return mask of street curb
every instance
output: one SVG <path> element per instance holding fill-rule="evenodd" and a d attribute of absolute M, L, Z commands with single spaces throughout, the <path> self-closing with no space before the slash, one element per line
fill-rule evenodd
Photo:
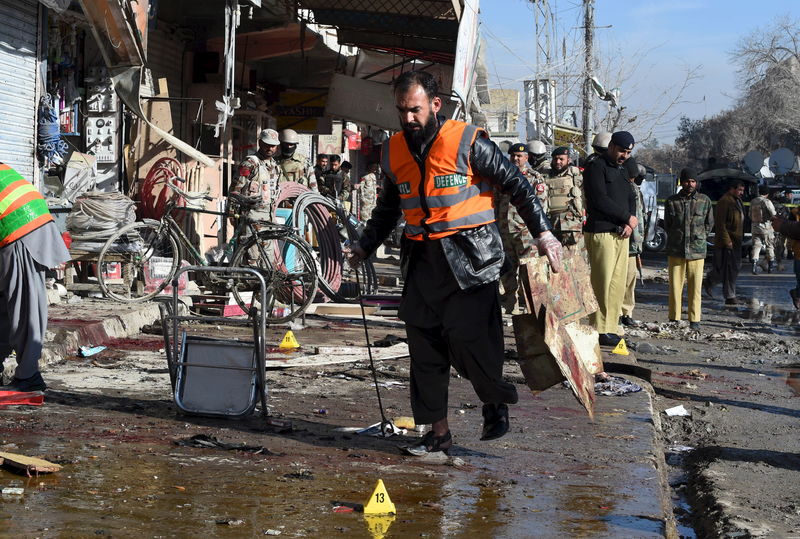
<path fill-rule="evenodd" d="M 45 344 L 40 362 L 40 370 L 46 370 L 46 366 L 59 362 L 68 357 L 75 357 L 80 346 L 87 345 L 99 346 L 111 339 L 127 337 L 139 332 L 143 326 L 153 323 L 161 317 L 157 302 L 147 302 L 140 304 L 112 304 L 104 302 L 109 306 L 105 309 L 111 312 L 104 313 L 98 309 L 91 313 L 97 320 L 88 320 L 82 324 L 76 324 L 74 320 L 69 321 L 56 319 L 50 319 Z"/>
<path fill-rule="evenodd" d="M 653 431 L 653 438 L 651 442 L 653 450 L 654 465 L 658 474 L 662 492 L 661 500 L 665 527 L 665 539 L 679 539 L 679 535 L 673 509 L 671 488 L 669 484 L 663 440 L 663 429 L 660 416 L 654 405 L 656 394 L 652 384 L 638 377 L 629 376 L 639 384 L 648 395 L 648 408 L 652 419 Z"/>

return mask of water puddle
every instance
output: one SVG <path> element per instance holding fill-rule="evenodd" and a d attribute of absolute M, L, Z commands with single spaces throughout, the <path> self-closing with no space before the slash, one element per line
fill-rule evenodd
<path fill-rule="evenodd" d="M 771 331 L 775 334 L 780 335 L 796 335 L 800 330 L 800 311 L 781 308 L 770 304 L 765 304 L 754 308 L 753 306 L 738 309 L 737 313 L 740 318 L 769 326 Z"/>

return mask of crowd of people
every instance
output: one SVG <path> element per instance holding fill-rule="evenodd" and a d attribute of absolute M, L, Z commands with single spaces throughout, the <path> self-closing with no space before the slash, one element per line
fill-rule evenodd
<path fill-rule="evenodd" d="M 271 220 L 269 212 L 278 194 L 279 183 L 289 181 L 299 183 L 342 205 L 344 209 L 359 219 L 366 220 L 375 206 L 379 184 L 379 163 L 369 163 L 367 173 L 356 181 L 351 178 L 353 165 L 336 154 L 317 154 L 314 166 L 310 168 L 308 159 L 296 150 L 300 141 L 297 131 L 286 128 L 279 133 L 273 129 L 265 129 L 259 133 L 256 153 L 246 157 L 239 166 L 237 176 L 230 188 L 232 192 L 261 198 L 261 202 L 250 218 Z"/>
<path fill-rule="evenodd" d="M 505 436 L 509 428 L 508 405 L 518 401 L 515 387 L 502 379 L 504 355 L 502 309 L 514 314 L 523 310 L 517 272 L 521 260 L 536 253 L 547 257 L 552 272 L 559 272 L 564 251 L 581 254 L 589 264 L 591 282 L 599 308 L 590 316 L 602 346 L 618 346 L 626 327 L 640 324 L 634 317 L 636 276 L 641 267 L 645 212 L 640 186 L 647 172 L 631 155 L 636 141 L 630 132 L 600 133 L 593 140 L 594 153 L 583 161 L 583 170 L 573 165 L 571 148 L 557 147 L 548 152 L 542 141 L 512 144 L 506 156 L 482 128 L 442 117 L 437 81 L 427 72 L 413 71 L 402 74 L 394 83 L 394 99 L 402 129 L 383 144 L 380 164 L 370 163 L 367 174 L 354 183 L 350 176 L 352 168 L 337 155 L 318 155 L 313 169 L 304 169 L 305 158 L 296 154 L 297 136 L 292 130 L 265 130 L 260 136 L 257 160 L 248 158 L 240 169 L 236 189 L 265 194 L 252 181 L 265 173 L 272 193 L 276 183 L 290 178 L 340 203 L 366 223 L 360 242 L 345 248 L 349 263 L 355 267 L 374 253 L 404 218 L 400 266 L 404 285 L 398 316 L 405 322 L 411 360 L 411 404 L 416 423 L 432 425 L 431 431 L 416 444 L 403 449 L 414 457 L 448 449 L 453 445 L 447 418 L 447 391 L 451 366 L 470 382 L 483 404 L 483 441 Z M 700 329 L 702 290 L 711 295 L 716 284 L 721 284 L 726 304 L 737 304 L 736 281 L 741 261 L 744 214 L 742 182 L 735 182 L 714 208 L 709 198 L 697 190 L 697 175 L 688 168 L 680 172 L 680 190 L 666 201 L 664 220 L 668 237 L 669 319 L 681 322 L 683 286 L 688 286 L 688 319 L 691 329 Z M 766 271 L 774 270 L 774 235 L 771 231 L 774 210 L 765 198 L 751 207 L 758 242 L 751 255 L 757 263 L 762 246 L 766 249 Z M 703 272 L 710 233 L 714 233 L 713 265 L 704 281 Z M 800 237 L 800 222 L 778 222 L 774 225 L 787 235 Z M 800 277 L 792 298 L 800 305 Z"/>

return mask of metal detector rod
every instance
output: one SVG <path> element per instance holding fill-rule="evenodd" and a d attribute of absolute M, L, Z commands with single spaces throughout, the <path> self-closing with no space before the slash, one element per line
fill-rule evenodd
<path fill-rule="evenodd" d="M 362 317 L 369 359 L 378 401 L 381 417 L 381 435 L 386 436 L 384 428 L 385 424 L 391 424 L 391 422 L 387 420 L 382 403 L 381 395 L 378 383 L 377 376 L 371 349 L 371 342 L 369 336 L 365 310 L 364 307 L 360 281 L 359 271 L 360 263 L 359 267 L 355 268 L 358 297 Z"/>

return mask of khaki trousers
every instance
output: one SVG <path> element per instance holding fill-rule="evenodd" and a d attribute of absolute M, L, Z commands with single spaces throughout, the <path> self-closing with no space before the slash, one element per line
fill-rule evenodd
<path fill-rule="evenodd" d="M 586 245 L 588 251 L 591 274 L 591 281 L 600 309 L 591 315 L 591 322 L 599 333 L 624 334 L 619 322 L 625 290 L 628 262 L 629 239 L 621 237 L 614 233 L 584 233 Z"/>
<path fill-rule="evenodd" d="M 625 292 L 621 309 L 622 315 L 624 315 L 632 317 L 634 306 L 635 308 L 635 296 L 636 278 L 638 273 L 636 261 L 638 256 L 629 254 L 628 259 L 626 279 L 626 285 Z"/>
<path fill-rule="evenodd" d="M 688 321 L 698 323 L 701 319 L 701 290 L 704 267 L 704 259 L 690 260 L 669 256 L 668 261 L 669 295 L 668 304 L 669 320 L 680 320 L 682 311 L 682 299 L 684 283 L 688 280 L 687 292 L 688 312 Z"/>

